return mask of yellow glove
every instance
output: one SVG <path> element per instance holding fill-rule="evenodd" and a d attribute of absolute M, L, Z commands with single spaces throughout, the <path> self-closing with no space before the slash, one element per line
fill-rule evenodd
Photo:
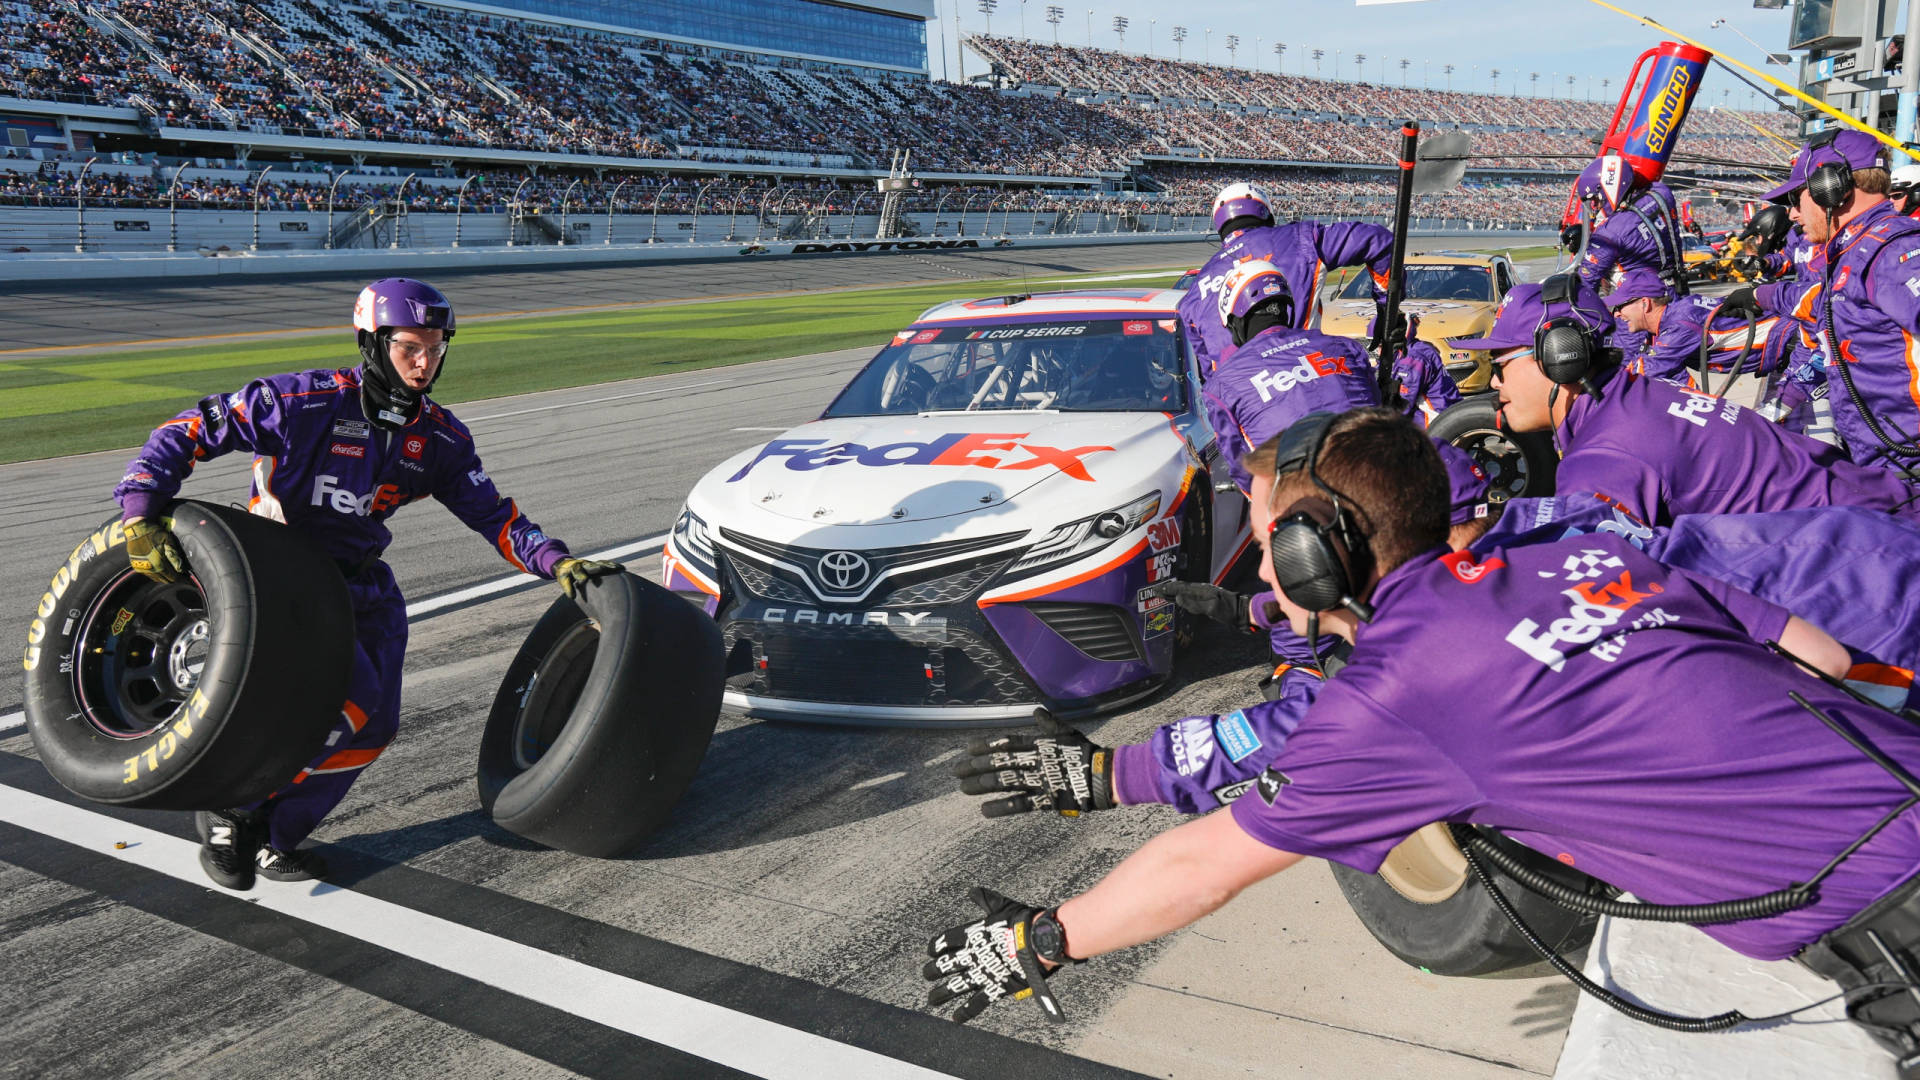
<path fill-rule="evenodd" d="M 187 562 L 176 537 L 162 521 L 156 519 L 134 518 L 124 522 L 129 562 L 132 569 L 158 583 L 169 583 L 177 581 L 187 573 Z"/>
<path fill-rule="evenodd" d="M 571 598 L 591 579 L 605 574 L 623 571 L 622 565 L 614 562 L 567 557 L 554 566 L 554 577 L 566 595 Z"/>

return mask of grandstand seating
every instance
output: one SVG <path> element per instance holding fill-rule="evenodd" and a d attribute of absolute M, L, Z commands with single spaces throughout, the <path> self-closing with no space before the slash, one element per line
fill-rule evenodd
<path fill-rule="evenodd" d="M 1392 123 L 1408 115 L 1442 127 L 1465 127 L 1488 168 L 1566 173 L 1587 156 L 1609 109 L 1597 103 L 1382 87 L 993 37 L 971 37 L 967 44 L 994 63 L 1003 87 L 969 86 L 715 50 L 399 0 L 371 5 L 333 0 L 0 0 L 0 96 L 130 109 L 157 130 L 177 127 L 538 152 L 563 165 L 566 155 L 765 163 L 795 169 L 875 165 L 894 147 L 911 147 L 921 171 L 1088 178 L 1133 172 L 1148 183 L 1223 174 L 1183 170 L 1180 160 L 1233 159 L 1381 166 L 1389 155 Z M 1695 108 L 1681 150 L 1725 162 L 1778 162 L 1785 129 L 1776 117 Z M 1557 214 L 1563 184 L 1490 181 L 1433 203 L 1451 217 L 1544 221 Z M 1371 197 L 1380 182 L 1346 175 L 1318 191 L 1299 173 L 1302 198 L 1352 205 Z M 89 198 L 159 199 L 158 178 L 91 176 Z M 57 198 L 68 177 L 0 177 L 0 201 Z M 195 187 L 194 204 L 251 202 L 250 187 Z M 276 181 L 271 197 L 306 206 L 319 180 Z M 486 182 L 462 203 L 485 208 L 506 197 Z M 452 201 L 453 195 L 421 185 L 408 198 Z"/>

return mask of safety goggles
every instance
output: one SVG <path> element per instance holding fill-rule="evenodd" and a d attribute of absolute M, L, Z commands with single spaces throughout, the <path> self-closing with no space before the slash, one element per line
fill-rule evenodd
<path fill-rule="evenodd" d="M 393 341 L 390 348 L 390 356 L 396 359 L 415 361 L 425 358 L 437 360 L 445 358 L 449 344 L 443 341 L 429 345 L 398 341 Z"/>

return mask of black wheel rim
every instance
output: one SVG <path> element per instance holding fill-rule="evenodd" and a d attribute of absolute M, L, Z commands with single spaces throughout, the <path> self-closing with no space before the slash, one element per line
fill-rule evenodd
<path fill-rule="evenodd" d="M 133 740 L 148 736 L 171 720 L 196 690 L 211 645 L 211 627 L 203 592 L 191 576 L 173 583 L 156 583 L 128 569 L 102 590 L 84 613 L 75 636 L 74 692 L 83 717 L 99 732 L 114 739 Z"/>
<path fill-rule="evenodd" d="M 1531 477 L 1530 469 L 1524 450 L 1509 435 L 1494 428 L 1476 428 L 1463 433 L 1452 440 L 1454 446 L 1466 452 L 1487 473 L 1489 480 L 1487 497 L 1490 502 L 1499 503 L 1524 495 Z"/>
<path fill-rule="evenodd" d="M 520 771 L 530 770 L 561 737 L 592 669 L 599 641 L 599 630 L 590 622 L 582 622 L 567 631 L 542 661 L 529 682 L 516 717 L 512 738 L 512 752 L 515 766 Z"/>

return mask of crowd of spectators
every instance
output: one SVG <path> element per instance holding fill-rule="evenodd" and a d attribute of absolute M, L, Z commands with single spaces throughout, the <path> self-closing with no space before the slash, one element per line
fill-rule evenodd
<path fill-rule="evenodd" d="M 1119 175 L 1145 161 L 1170 157 L 1386 164 L 1393 146 L 1393 122 L 1408 115 L 1472 131 L 1473 150 L 1490 167 L 1572 172 L 1608 112 L 1596 103 L 1381 87 L 1001 38 L 969 39 L 1018 90 L 955 85 L 797 60 L 755 56 L 398 0 L 369 6 L 336 0 L 87 0 L 0 0 L 0 93 L 134 108 L 158 125 L 247 129 L 263 133 L 530 150 L 553 155 L 875 165 L 893 148 L 913 148 L 919 170 L 1036 176 Z M 1776 162 L 1780 148 L 1755 134 L 1752 125 L 1779 129 L 1772 117 L 1694 109 L 1681 150 L 1720 161 Z"/>

